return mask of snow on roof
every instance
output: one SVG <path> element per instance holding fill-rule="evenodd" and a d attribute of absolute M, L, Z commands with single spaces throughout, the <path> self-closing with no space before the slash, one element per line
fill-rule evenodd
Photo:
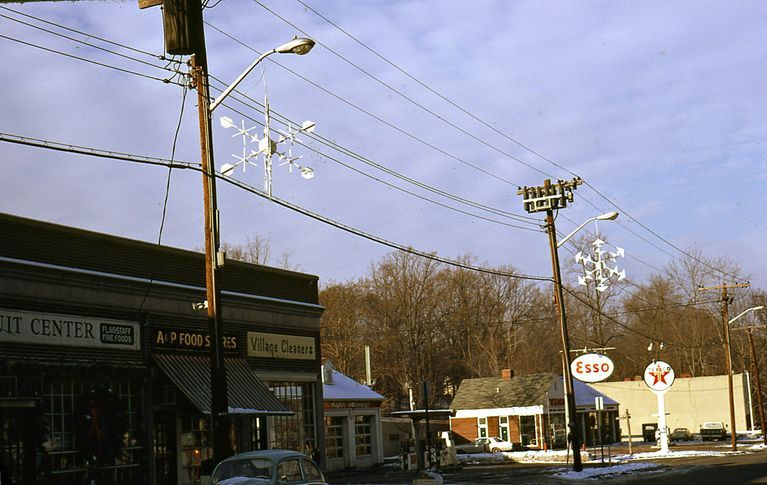
<path fill-rule="evenodd" d="M 368 386 L 358 383 L 352 379 L 336 370 L 332 368 L 332 384 L 323 383 L 323 394 L 324 400 L 352 400 L 356 401 L 365 400 L 383 401 L 385 398 L 374 391 Z"/>

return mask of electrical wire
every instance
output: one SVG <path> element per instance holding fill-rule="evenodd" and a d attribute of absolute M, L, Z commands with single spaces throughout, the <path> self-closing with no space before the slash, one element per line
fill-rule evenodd
<path fill-rule="evenodd" d="M 408 190 L 367 173 L 359 169 L 298 140 L 295 140 L 296 143 L 320 156 L 336 163 L 346 168 L 371 179 L 388 187 L 441 207 L 472 217 L 513 228 L 535 232 L 540 232 L 540 230 L 508 223 L 463 210 L 443 203 Z M 237 109 L 226 103 L 224 104 L 227 108 L 245 118 L 259 125 L 263 125 L 260 121 Z M 252 109 L 256 108 L 232 96 L 231 98 L 239 102 Z M 293 123 L 289 121 L 283 122 L 286 127 Z M 533 224 L 523 220 L 522 222 L 537 226 L 537 224 Z"/>
<path fill-rule="evenodd" d="M 436 255 L 436 253 L 424 251 L 371 234 L 344 224 L 289 202 L 273 196 L 250 185 L 217 172 L 215 178 L 288 209 L 349 233 L 391 248 L 451 266 L 478 272 L 516 279 L 544 282 L 552 281 L 549 277 L 517 273 L 513 273 L 465 263 Z M 188 162 L 175 162 L 153 157 L 146 157 L 114 152 L 88 147 L 82 147 L 4 133 L 0 133 L 0 142 L 7 142 L 47 149 L 98 157 L 159 166 L 190 169 L 202 173 L 201 165 Z"/>
<path fill-rule="evenodd" d="M 319 41 L 314 37 L 267 6 L 263 4 L 260 0 L 252 0 L 257 4 L 282 21 L 307 37 L 312 37 L 315 42 L 323 47 L 348 64 L 391 91 L 449 126 L 487 147 L 545 176 L 556 178 L 527 162 L 511 154 L 473 134 L 454 123 L 448 120 L 432 110 L 408 96 L 353 62 L 327 45 Z M 504 179 L 500 179 L 512 185 L 520 186 Z"/>
<path fill-rule="evenodd" d="M 430 92 L 471 118 L 497 134 L 512 142 L 521 148 L 571 175 L 577 177 L 575 173 L 529 146 L 503 132 L 456 103 L 427 84 L 417 78 L 360 40 L 352 34 L 301 0 L 295 0 L 300 4 L 371 53 Z M 733 273 L 729 273 L 720 268 L 715 267 L 679 247 L 657 233 L 634 217 L 623 208 L 602 193 L 591 184 L 584 180 L 585 184 L 598 195 L 649 233 L 678 252 L 718 273 L 736 280 L 740 278 Z M 351 65 L 412 103 L 432 114 L 439 119 L 445 121 L 442 117 L 409 98 L 378 78 L 372 75 L 325 45 L 320 43 L 331 52 Z M 284 22 L 307 35 L 304 31 L 257 0 L 253 0 L 258 4 Z M 646 240 L 619 222 L 622 227 L 641 239 L 674 259 L 678 258 Z M 524 162 L 515 157 L 509 157 L 545 175 L 557 178 Z M 474 139 L 483 142 L 479 138 L 448 122 L 451 125 Z M 595 208 L 599 209 L 595 205 L 591 204 Z"/>
<path fill-rule="evenodd" d="M 144 296 L 139 306 L 137 313 L 140 314 L 151 291 L 156 273 L 158 260 L 160 253 L 163 232 L 165 225 L 172 176 L 173 164 L 175 157 L 179 133 L 182 122 L 188 89 L 184 87 L 182 93 L 180 111 L 173 138 L 170 161 L 168 166 L 162 212 L 156 247 L 155 256 L 152 263 L 152 269 L 151 273 Z"/>
<path fill-rule="evenodd" d="M 107 49 L 103 47 L 50 30 L 18 19 L 13 18 L 3 14 L 0 14 L 0 18 L 4 18 L 11 21 L 57 36 L 71 41 L 77 43 L 88 46 L 101 51 L 155 68 L 172 72 L 171 70 L 166 68 L 138 58 Z"/>
<path fill-rule="evenodd" d="M 345 104 L 399 133 L 443 155 L 486 175 L 496 179 L 500 181 L 517 187 L 521 185 L 499 176 L 481 167 L 442 149 L 433 144 L 428 142 L 396 125 L 378 116 L 356 104 L 331 91 L 306 77 L 276 61 L 271 58 L 267 58 L 266 60 L 275 64 L 311 85 Z M 257 54 L 262 54 L 236 38 L 213 25 L 206 20 L 204 23 L 218 32 Z"/>
<path fill-rule="evenodd" d="M 184 84 L 174 81 L 171 79 L 165 79 L 139 72 L 119 67 L 93 60 L 71 54 L 46 47 L 25 41 L 1 34 L 0 33 L 0 38 L 8 40 L 45 51 L 85 62 L 106 68 L 142 77 L 153 80 L 160 81 L 167 84 L 173 84 L 184 87 Z"/>

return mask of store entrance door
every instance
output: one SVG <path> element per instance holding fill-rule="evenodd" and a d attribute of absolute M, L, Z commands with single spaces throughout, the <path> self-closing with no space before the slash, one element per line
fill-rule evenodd
<path fill-rule="evenodd" d="M 175 412 L 162 412 L 155 414 L 154 444 L 155 456 L 155 479 L 157 485 L 177 485 L 177 422 Z"/>
<path fill-rule="evenodd" d="M 43 472 L 44 467 L 39 447 L 43 442 L 40 416 L 40 412 L 33 401 L 5 401 L 0 408 L 0 484 L 6 485 L 27 484 L 37 484 L 38 472 Z"/>

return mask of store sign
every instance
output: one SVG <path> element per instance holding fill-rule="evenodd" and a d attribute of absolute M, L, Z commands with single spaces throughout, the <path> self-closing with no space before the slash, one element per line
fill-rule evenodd
<path fill-rule="evenodd" d="M 667 363 L 663 361 L 654 361 L 646 367 L 643 375 L 645 384 L 653 391 L 657 393 L 664 393 L 671 387 L 675 379 L 675 374 L 672 367 Z"/>
<path fill-rule="evenodd" d="M 247 355 L 250 357 L 259 357 L 298 360 L 314 360 L 318 357 L 315 346 L 315 339 L 312 337 L 254 332 L 247 332 Z"/>
<path fill-rule="evenodd" d="M 572 376 L 580 381 L 592 383 L 602 381 L 608 378 L 614 372 L 614 365 L 611 359 L 605 355 L 594 353 L 590 353 L 579 356 L 571 362 L 571 370 Z"/>
<path fill-rule="evenodd" d="M 381 406 L 381 402 L 377 401 L 329 401 L 325 400 L 323 407 L 326 409 L 336 409 L 369 408 L 375 408 Z"/>
<path fill-rule="evenodd" d="M 116 349 L 133 350 L 140 350 L 140 327 L 137 322 L 58 314 L 0 309 L 0 340 L 7 342 Z"/>
<path fill-rule="evenodd" d="M 158 327 L 153 330 L 153 341 L 155 349 L 192 350 L 210 350 L 211 340 L 209 332 L 205 331 L 172 327 Z M 225 333 L 221 338 L 224 352 L 229 352 L 236 353 L 238 349 L 238 339 L 237 334 Z"/>

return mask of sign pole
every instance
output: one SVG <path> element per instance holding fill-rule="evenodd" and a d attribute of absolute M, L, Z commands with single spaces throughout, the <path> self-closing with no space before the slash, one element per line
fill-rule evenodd
<path fill-rule="evenodd" d="M 668 363 L 661 361 L 654 361 L 646 367 L 644 374 L 644 382 L 657 397 L 658 403 L 658 422 L 659 444 L 661 453 L 668 454 L 668 436 L 666 426 L 666 417 L 664 396 L 675 380 L 675 375 L 673 369 Z"/>

